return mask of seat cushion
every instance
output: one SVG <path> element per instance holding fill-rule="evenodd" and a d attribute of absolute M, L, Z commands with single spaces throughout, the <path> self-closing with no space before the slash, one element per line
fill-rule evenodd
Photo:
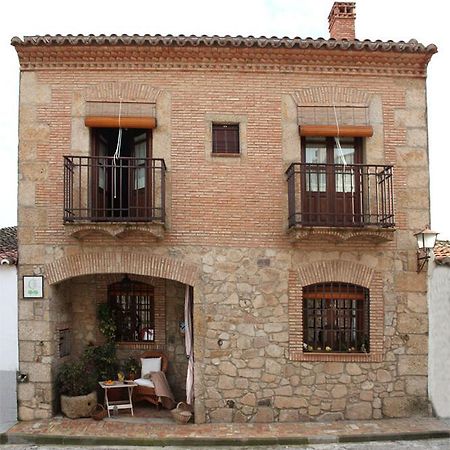
<path fill-rule="evenodd" d="M 157 372 L 161 371 L 161 357 L 156 357 L 158 358 L 141 358 L 141 378 L 143 378 L 148 374 L 151 372 Z"/>
<path fill-rule="evenodd" d="M 139 386 L 154 388 L 154 384 L 150 379 L 144 378 L 138 378 L 140 379 L 135 379 L 134 382 Z"/>

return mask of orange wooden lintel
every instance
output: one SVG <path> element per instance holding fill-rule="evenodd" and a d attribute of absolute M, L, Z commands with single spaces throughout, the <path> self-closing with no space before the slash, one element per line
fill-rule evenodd
<path fill-rule="evenodd" d="M 339 136 L 342 137 L 371 137 L 373 134 L 373 127 L 368 125 L 367 126 L 357 125 L 351 126 L 347 125 L 339 126 L 339 127 L 332 125 L 300 125 L 299 128 L 301 136 L 331 137 Z"/>
<path fill-rule="evenodd" d="M 156 127 L 156 117 L 121 117 L 119 122 L 119 116 L 87 116 L 85 119 L 85 124 L 87 127 L 106 128 L 133 128 L 152 129 Z"/>

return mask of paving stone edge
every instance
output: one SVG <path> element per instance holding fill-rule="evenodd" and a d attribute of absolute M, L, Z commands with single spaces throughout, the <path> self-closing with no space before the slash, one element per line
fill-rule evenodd
<path fill-rule="evenodd" d="M 90 437 L 83 436 L 51 435 L 40 435 L 25 433 L 0 433 L 0 445 L 11 444 L 82 445 L 125 446 L 224 446 L 232 446 L 285 445 L 308 445 L 322 443 L 338 443 L 389 441 L 450 438 L 450 431 L 438 430 L 432 430 L 427 432 L 400 432 L 372 434 L 346 435 L 300 436 L 293 436 L 285 437 L 281 436 L 265 437 L 211 437 L 207 436 L 158 438 L 127 438 L 94 436 Z"/>

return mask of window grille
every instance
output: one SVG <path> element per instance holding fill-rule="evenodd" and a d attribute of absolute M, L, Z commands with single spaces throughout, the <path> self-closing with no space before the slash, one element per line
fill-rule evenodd
<path fill-rule="evenodd" d="M 347 283 L 330 282 L 311 285 L 303 288 L 303 316 L 304 350 L 314 352 L 369 352 L 369 290 L 363 287 Z"/>
<path fill-rule="evenodd" d="M 132 281 L 126 276 L 121 282 L 110 285 L 108 289 L 108 301 L 112 312 L 116 327 L 116 341 L 125 342 L 153 342 L 155 339 L 155 319 L 154 296 L 154 287 L 144 283 Z"/>

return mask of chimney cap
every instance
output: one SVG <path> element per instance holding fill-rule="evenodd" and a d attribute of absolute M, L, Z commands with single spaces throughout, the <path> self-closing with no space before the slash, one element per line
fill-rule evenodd
<path fill-rule="evenodd" d="M 328 17 L 330 38 L 339 39 L 349 39 L 354 40 L 355 38 L 356 2 L 334 2 Z"/>
<path fill-rule="evenodd" d="M 355 13 L 356 6 L 356 2 L 334 2 L 334 3 L 328 17 L 329 22 L 334 18 L 356 18 L 356 11 Z"/>

